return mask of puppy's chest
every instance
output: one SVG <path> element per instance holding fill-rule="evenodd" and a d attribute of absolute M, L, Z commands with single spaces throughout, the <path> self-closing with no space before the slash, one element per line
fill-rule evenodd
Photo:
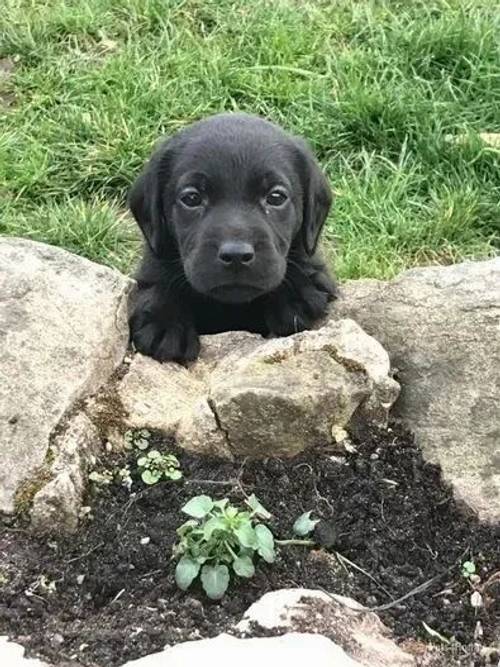
<path fill-rule="evenodd" d="M 193 308 L 196 328 L 199 334 L 214 334 L 234 330 L 242 330 L 265 335 L 269 333 L 260 307 L 255 303 L 251 303 L 242 305 L 220 304 L 214 301 L 203 301 L 195 304 Z"/>

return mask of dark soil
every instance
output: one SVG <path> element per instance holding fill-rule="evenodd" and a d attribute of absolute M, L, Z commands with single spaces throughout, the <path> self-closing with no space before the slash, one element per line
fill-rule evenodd
<path fill-rule="evenodd" d="M 131 493 L 117 485 L 103 488 L 93 500 L 93 519 L 83 524 L 76 538 L 35 540 L 19 525 L 3 525 L 0 536 L 0 634 L 7 634 L 46 659 L 90 666 L 111 667 L 155 651 L 179 641 L 215 635 L 232 627 L 250 604 L 267 591 L 285 587 L 305 586 L 345 594 L 370 607 L 387 604 L 434 577 L 431 587 L 378 614 L 401 641 L 431 640 L 421 622 L 457 644 L 443 664 L 482 664 L 479 658 L 470 658 L 479 620 L 483 633 L 480 644 L 493 645 L 500 635 L 500 574 L 500 531 L 500 527 L 488 527 L 462 512 L 443 483 L 437 467 L 424 462 L 410 435 L 395 425 L 389 430 L 373 432 L 342 460 L 323 448 L 291 460 L 227 463 L 179 454 L 185 478 L 181 483 L 163 483 L 147 488 L 137 481 Z M 276 564 L 259 564 L 255 578 L 234 583 L 221 603 L 208 602 L 196 586 L 186 594 L 176 588 L 170 556 L 176 529 L 186 518 L 178 511 L 190 497 L 202 493 L 239 502 L 253 492 L 274 515 L 269 524 L 278 539 L 291 538 L 293 521 L 306 510 L 322 518 L 316 537 L 321 542 L 336 536 L 333 548 L 281 547 Z M 473 585 L 461 574 L 461 562 L 474 560 L 485 606 L 475 611 L 469 603 Z M 172 444 L 158 439 L 155 444 L 172 451 Z"/>

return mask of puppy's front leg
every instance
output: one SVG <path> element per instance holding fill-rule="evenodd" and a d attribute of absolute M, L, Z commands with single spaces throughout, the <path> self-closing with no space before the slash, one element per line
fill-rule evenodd
<path fill-rule="evenodd" d="M 189 308 L 183 302 L 182 296 L 171 289 L 167 291 L 162 290 L 160 284 L 147 287 L 139 287 L 137 299 L 130 321 L 131 337 L 136 349 L 140 352 L 161 362 L 168 361 L 174 361 L 182 363 L 195 360 L 198 356 L 200 348 L 199 340 Z"/>
<path fill-rule="evenodd" d="M 337 296 L 337 289 L 325 266 L 319 260 L 313 259 L 302 262 L 298 260 L 290 261 L 285 279 L 278 289 L 269 295 L 266 307 L 266 322 L 270 333 L 280 336 L 287 336 L 311 328 L 314 322 L 326 314 L 328 303 Z"/>

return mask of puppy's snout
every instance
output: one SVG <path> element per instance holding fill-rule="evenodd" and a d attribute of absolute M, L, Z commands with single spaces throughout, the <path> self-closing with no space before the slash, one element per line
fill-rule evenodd
<path fill-rule="evenodd" d="M 221 244 L 218 253 L 218 259 L 223 265 L 228 266 L 250 265 L 255 260 L 255 248 L 249 243 L 237 241 L 229 241 Z"/>

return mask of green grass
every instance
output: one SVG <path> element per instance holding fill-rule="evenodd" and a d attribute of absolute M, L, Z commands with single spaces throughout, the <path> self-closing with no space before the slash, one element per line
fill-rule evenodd
<path fill-rule="evenodd" d="M 130 271 L 138 251 L 138 234 L 123 210 L 126 191 L 158 137 L 212 112 L 237 109 L 263 114 L 310 140 L 337 193 L 336 205 L 327 225 L 326 246 L 332 249 L 339 277 L 388 277 L 413 264 L 451 262 L 498 253 L 500 242 L 500 149 L 486 145 L 476 136 L 481 132 L 500 132 L 500 11 L 497 0 L 303 0 L 46 0 L 4 0 L 0 17 L 0 56 L 15 65 L 11 75 L 0 80 L 0 233 L 24 236 L 60 245 L 95 260 Z M 465 134 L 468 140 L 456 143 L 447 136 Z"/>

